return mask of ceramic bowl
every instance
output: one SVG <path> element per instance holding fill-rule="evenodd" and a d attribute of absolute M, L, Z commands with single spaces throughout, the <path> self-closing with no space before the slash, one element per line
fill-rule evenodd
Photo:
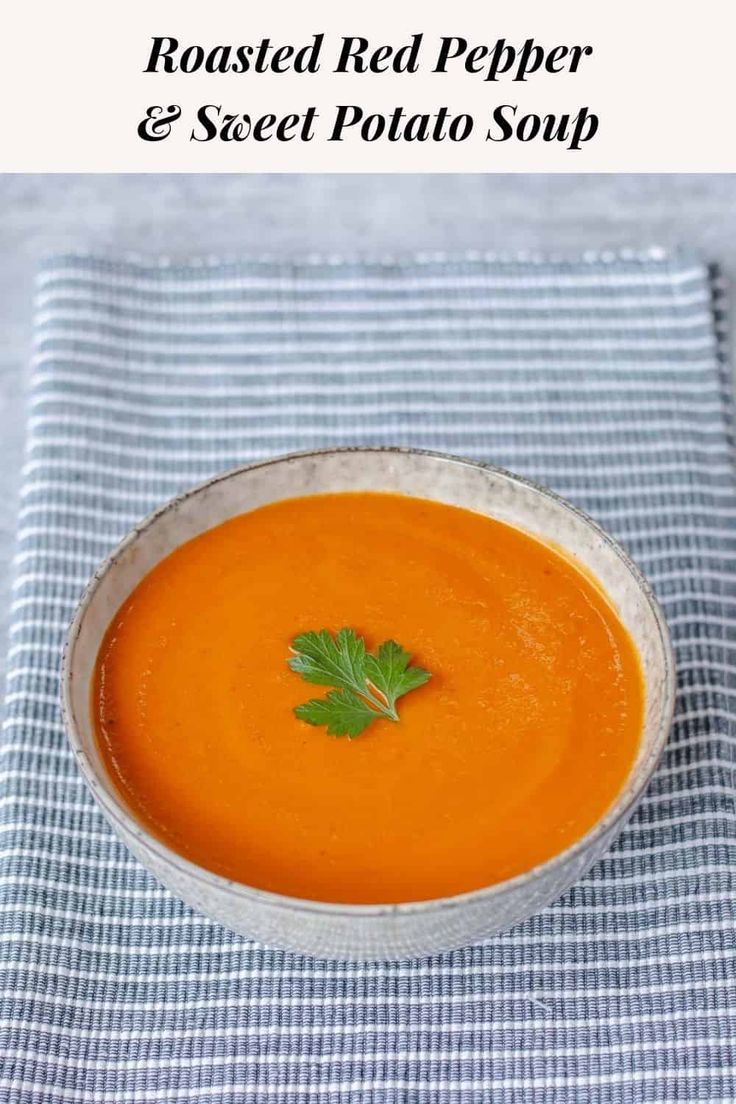
<path fill-rule="evenodd" d="M 169 502 L 137 526 L 97 570 L 80 603 L 65 648 L 62 678 L 63 711 L 71 745 L 87 784 L 113 828 L 142 863 L 176 896 L 234 931 L 272 945 L 325 958 L 357 960 L 388 960 L 427 955 L 482 940 L 533 915 L 565 892 L 610 845 L 639 801 L 667 739 L 674 703 L 674 668 L 667 628 L 649 585 L 618 545 L 590 519 L 552 493 L 505 471 L 441 454 L 399 449 L 343 449 L 292 455 L 244 467 L 219 476 Z M 337 491 L 392 491 L 463 507 L 509 523 L 556 544 L 600 581 L 633 639 L 642 661 L 646 687 L 643 736 L 637 759 L 617 800 L 582 839 L 541 865 L 501 883 L 450 898 L 386 905 L 344 905 L 290 898 L 231 881 L 187 861 L 149 833 L 129 811 L 109 777 L 96 745 L 91 714 L 91 680 L 100 642 L 114 614 L 143 576 L 159 561 L 184 542 L 235 515 L 284 498 Z"/>

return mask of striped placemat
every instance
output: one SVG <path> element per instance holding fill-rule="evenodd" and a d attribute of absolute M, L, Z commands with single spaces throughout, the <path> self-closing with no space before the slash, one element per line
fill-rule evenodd
<path fill-rule="evenodd" d="M 40 272 L 29 438 L 18 538 L 0 797 L 0 1099 L 16 1104 L 251 1101 L 383 1104 L 731 1102 L 736 1098 L 734 703 L 736 508 L 728 388 L 717 345 L 712 279 L 697 260 L 654 253 L 556 262 L 429 258 L 407 261 L 206 264 L 186 267 L 61 256 Z M 358 443 L 427 446 L 502 464 L 547 483 L 592 513 L 628 547 L 656 585 L 676 641 L 680 689 L 675 731 L 646 799 L 614 850 L 565 898 L 528 923 L 484 944 L 422 962 L 359 966 L 309 960 L 244 941 L 193 913 L 160 888 L 117 842 L 89 798 L 67 750 L 57 703 L 60 644 L 73 607 L 95 564 L 138 517 L 175 492 L 219 469 L 287 450 Z"/>

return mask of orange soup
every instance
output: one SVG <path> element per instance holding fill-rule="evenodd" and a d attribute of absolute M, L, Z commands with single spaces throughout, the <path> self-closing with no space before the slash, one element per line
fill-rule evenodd
<path fill-rule="evenodd" d="M 515 528 L 459 508 L 393 494 L 341 493 L 286 500 L 234 518 L 178 548 L 147 575 L 116 614 L 100 649 L 93 689 L 93 713 L 104 759 L 128 805 L 158 838 L 203 867 L 252 886 L 304 898 L 351 903 L 398 902 L 458 894 L 516 875 L 569 846 L 597 821 L 619 792 L 636 756 L 642 723 L 643 684 L 635 647 L 600 588 L 558 551 Z M 295 717 L 294 707 L 328 690 L 308 683 L 287 667 L 291 642 L 300 632 L 353 627 L 371 649 L 389 638 L 399 642 L 433 677 L 399 701 L 399 722 L 380 718 L 355 739 L 337 738 Z"/>

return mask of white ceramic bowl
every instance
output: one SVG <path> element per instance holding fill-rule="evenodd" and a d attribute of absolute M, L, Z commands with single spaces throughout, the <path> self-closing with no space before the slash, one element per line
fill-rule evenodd
<path fill-rule="evenodd" d="M 221 475 L 171 501 L 137 526 L 99 568 L 84 594 L 71 627 L 63 659 L 62 686 L 63 711 L 71 745 L 89 787 L 114 829 L 137 857 L 176 896 L 235 931 L 274 945 L 327 958 L 369 960 L 413 957 L 462 946 L 487 937 L 534 914 L 567 890 L 611 844 L 639 800 L 667 739 L 674 705 L 674 664 L 666 625 L 648 584 L 617 544 L 586 516 L 550 492 L 499 469 L 436 453 L 396 449 L 345 449 L 292 455 L 252 465 Z M 556 543 L 600 581 L 638 648 L 646 683 L 644 729 L 639 753 L 623 791 L 598 823 L 581 840 L 543 864 L 504 882 L 450 898 L 400 904 L 359 906 L 294 899 L 236 883 L 189 862 L 152 835 L 130 813 L 108 775 L 96 745 L 91 714 L 91 680 L 100 643 L 115 612 L 146 573 L 180 544 L 233 516 L 280 499 L 325 492 L 362 490 L 398 492 L 471 509 L 511 524 Z"/>

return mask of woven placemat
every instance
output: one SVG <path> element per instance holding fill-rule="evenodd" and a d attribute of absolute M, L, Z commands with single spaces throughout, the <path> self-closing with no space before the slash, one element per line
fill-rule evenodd
<path fill-rule="evenodd" d="M 382 1104 L 732 1102 L 736 1097 L 734 706 L 736 508 L 728 388 L 718 349 L 712 278 L 703 263 L 652 253 L 565 261 L 425 258 L 409 261 L 208 264 L 183 267 L 67 256 L 49 261 L 40 274 L 28 451 L 19 526 L 0 795 L 0 1098 L 13 1104 L 258 1101 Z M 594 515 L 630 550 L 654 583 L 674 634 L 679 674 L 677 720 L 664 759 L 637 814 L 612 852 L 562 900 L 524 925 L 480 945 L 422 962 L 361 966 L 315 961 L 250 944 L 192 912 L 164 891 L 115 839 L 84 788 L 66 744 L 57 704 L 61 638 L 92 568 L 135 520 L 169 496 L 219 469 L 289 450 L 359 442 L 433 447 L 500 464 L 545 482 Z"/>

